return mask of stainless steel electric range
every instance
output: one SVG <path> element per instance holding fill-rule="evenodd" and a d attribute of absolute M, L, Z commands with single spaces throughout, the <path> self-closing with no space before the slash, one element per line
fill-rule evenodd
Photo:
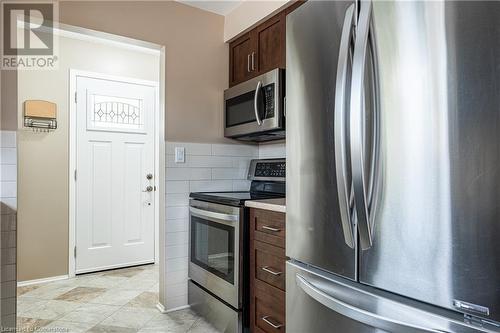
<path fill-rule="evenodd" d="M 249 216 L 248 209 L 244 207 L 245 200 L 254 200 L 285 197 L 285 159 L 251 160 L 248 177 L 251 182 L 250 191 L 244 192 L 199 192 L 190 194 L 190 231 L 188 301 L 193 310 L 204 317 L 222 332 L 243 332 L 248 330 L 249 324 Z"/>

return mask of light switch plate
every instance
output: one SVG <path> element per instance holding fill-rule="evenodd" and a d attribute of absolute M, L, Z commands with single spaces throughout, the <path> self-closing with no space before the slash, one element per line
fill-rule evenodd
<path fill-rule="evenodd" d="M 185 163 L 185 148 L 183 147 L 175 147 L 175 163 Z"/>

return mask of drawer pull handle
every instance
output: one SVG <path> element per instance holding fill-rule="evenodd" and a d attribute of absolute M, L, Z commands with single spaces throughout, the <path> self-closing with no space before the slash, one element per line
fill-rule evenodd
<path fill-rule="evenodd" d="M 274 324 L 273 322 L 269 320 L 270 316 L 265 316 L 261 318 L 263 319 L 262 320 L 275 329 L 279 329 L 279 328 L 283 327 L 283 324 Z"/>
<path fill-rule="evenodd" d="M 262 225 L 262 229 L 268 230 L 274 232 L 279 232 L 280 230 L 280 229 L 269 226 L 264 225 L 263 227 Z"/>
<path fill-rule="evenodd" d="M 275 276 L 278 276 L 282 274 L 282 272 L 276 272 L 270 269 L 269 266 L 265 266 L 261 268 L 262 270 L 271 274 Z"/>

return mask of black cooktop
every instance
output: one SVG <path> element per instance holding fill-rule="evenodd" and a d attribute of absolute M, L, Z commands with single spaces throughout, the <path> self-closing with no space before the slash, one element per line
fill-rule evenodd
<path fill-rule="evenodd" d="M 284 194 L 274 193 L 263 193 L 241 192 L 192 192 L 190 195 L 191 198 L 200 200 L 210 202 L 228 205 L 235 206 L 243 206 L 246 200 L 258 200 L 274 198 L 282 198 L 286 196 Z"/>
<path fill-rule="evenodd" d="M 275 198 L 284 198 L 286 193 L 285 178 L 285 159 L 264 159 L 250 161 L 248 177 L 251 180 L 250 191 L 210 192 L 191 192 L 190 197 L 198 200 L 234 206 L 243 206 L 246 200 L 255 200 Z"/>

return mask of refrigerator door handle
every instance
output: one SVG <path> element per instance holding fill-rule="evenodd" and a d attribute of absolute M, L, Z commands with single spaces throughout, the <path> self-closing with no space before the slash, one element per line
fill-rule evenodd
<path fill-rule="evenodd" d="M 324 306 L 341 315 L 370 326 L 391 332 L 420 333 L 447 333 L 447 331 L 433 329 L 413 324 L 401 322 L 397 319 L 389 318 L 379 314 L 372 313 L 364 309 L 355 306 L 344 301 L 331 296 L 318 288 L 304 277 L 300 274 L 296 274 L 296 283 L 306 294 Z"/>
<path fill-rule="evenodd" d="M 346 131 L 347 109 L 347 100 L 346 96 L 347 92 L 348 66 L 350 51 L 351 38 L 354 31 L 355 17 L 355 5 L 351 4 L 346 11 L 342 30 L 338 60 L 335 95 L 334 130 L 335 138 L 334 142 L 335 146 L 335 156 L 337 183 L 341 220 L 345 243 L 351 248 L 355 248 L 355 238 L 353 218 L 351 214 L 350 198 L 351 190 L 350 183 L 348 183 L 347 170 L 347 150 L 346 145 L 347 135 Z"/>
<path fill-rule="evenodd" d="M 361 247 L 364 251 L 372 247 L 373 221 L 374 213 L 370 212 L 370 208 L 375 206 L 374 202 L 376 184 L 379 142 L 379 127 L 378 104 L 377 95 L 378 91 L 377 82 L 377 74 L 375 61 L 373 61 L 374 89 L 373 95 L 375 99 L 373 102 L 373 135 L 371 147 L 370 166 L 369 174 L 366 175 L 364 162 L 365 158 L 364 140 L 366 132 L 366 127 L 364 113 L 363 111 L 365 106 L 364 99 L 365 95 L 364 86 L 365 82 L 366 60 L 369 44 L 372 48 L 372 52 L 375 53 L 375 46 L 372 39 L 369 38 L 371 25 L 372 7 L 372 1 L 365 1 L 362 4 L 357 30 L 353 60 L 353 71 L 351 85 L 350 108 L 351 106 L 350 122 L 351 160 L 354 200 L 358 222 L 357 226 L 359 233 Z M 367 187 L 366 179 L 370 180 Z"/>

